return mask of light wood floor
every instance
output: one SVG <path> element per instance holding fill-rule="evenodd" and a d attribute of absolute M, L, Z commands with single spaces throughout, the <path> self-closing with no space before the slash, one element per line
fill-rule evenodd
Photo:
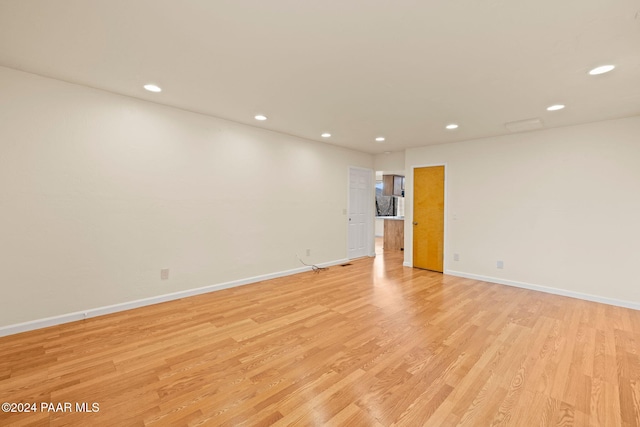
<path fill-rule="evenodd" d="M 0 425 L 251 425 L 446 426 L 450 425 L 577 426 L 635 426 L 640 424 L 640 312 L 636 311 L 401 267 L 402 253 L 385 252 L 374 259 L 363 259 L 318 273 L 311 272 L 0 339 L 0 402 L 98 402 L 99 412 L 0 414 Z"/>

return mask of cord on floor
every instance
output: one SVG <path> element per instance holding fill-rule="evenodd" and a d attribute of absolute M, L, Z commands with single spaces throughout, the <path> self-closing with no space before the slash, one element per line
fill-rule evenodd
<path fill-rule="evenodd" d="M 321 271 L 329 269 L 325 267 L 320 267 L 316 265 L 310 264 L 305 263 L 296 253 L 296 256 L 301 263 L 306 266 L 310 266 L 315 273 L 319 273 Z"/>

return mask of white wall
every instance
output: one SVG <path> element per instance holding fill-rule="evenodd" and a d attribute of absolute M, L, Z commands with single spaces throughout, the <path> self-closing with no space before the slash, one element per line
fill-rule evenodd
<path fill-rule="evenodd" d="M 449 273 L 495 279 L 508 283 L 549 287 L 555 292 L 573 295 L 594 296 L 600 299 L 640 307 L 640 280 L 637 275 L 640 258 L 640 117 L 449 144 L 408 149 L 406 153 L 406 195 L 405 264 L 412 264 L 412 223 L 413 166 L 446 163 L 446 217 L 445 268 Z M 496 260 L 504 260 L 504 270 L 496 269 Z M 453 261 L 453 253 L 459 253 L 460 261 Z"/>
<path fill-rule="evenodd" d="M 377 217 L 379 218 L 375 218 L 375 237 L 383 237 L 384 235 L 384 219 Z"/>
<path fill-rule="evenodd" d="M 295 255 L 311 248 L 308 262 L 323 263 L 347 258 L 347 215 L 348 165 L 372 168 L 374 156 L 79 86 L 0 67 L 0 269 L 1 275 L 0 326 L 7 325 L 301 267 Z M 160 268 L 170 268 L 170 281 L 160 281 Z"/>
<path fill-rule="evenodd" d="M 383 172 L 383 174 L 397 174 L 404 175 L 405 167 L 405 151 L 398 151 L 396 152 L 392 152 L 388 154 L 376 154 L 374 158 L 374 162 L 375 170 Z"/>

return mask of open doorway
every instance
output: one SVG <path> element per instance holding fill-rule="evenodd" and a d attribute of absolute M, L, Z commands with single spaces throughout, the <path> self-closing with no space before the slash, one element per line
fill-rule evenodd
<path fill-rule="evenodd" d="M 404 171 L 376 171 L 376 204 L 375 235 L 376 239 L 381 239 L 383 251 L 404 251 L 404 181 L 405 183 Z"/>

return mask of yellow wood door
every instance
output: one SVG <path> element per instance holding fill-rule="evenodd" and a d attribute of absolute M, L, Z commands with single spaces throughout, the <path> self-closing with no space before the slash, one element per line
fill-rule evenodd
<path fill-rule="evenodd" d="M 413 267 L 443 272 L 444 217 L 444 166 L 414 168 L 414 195 L 413 218 Z"/>

